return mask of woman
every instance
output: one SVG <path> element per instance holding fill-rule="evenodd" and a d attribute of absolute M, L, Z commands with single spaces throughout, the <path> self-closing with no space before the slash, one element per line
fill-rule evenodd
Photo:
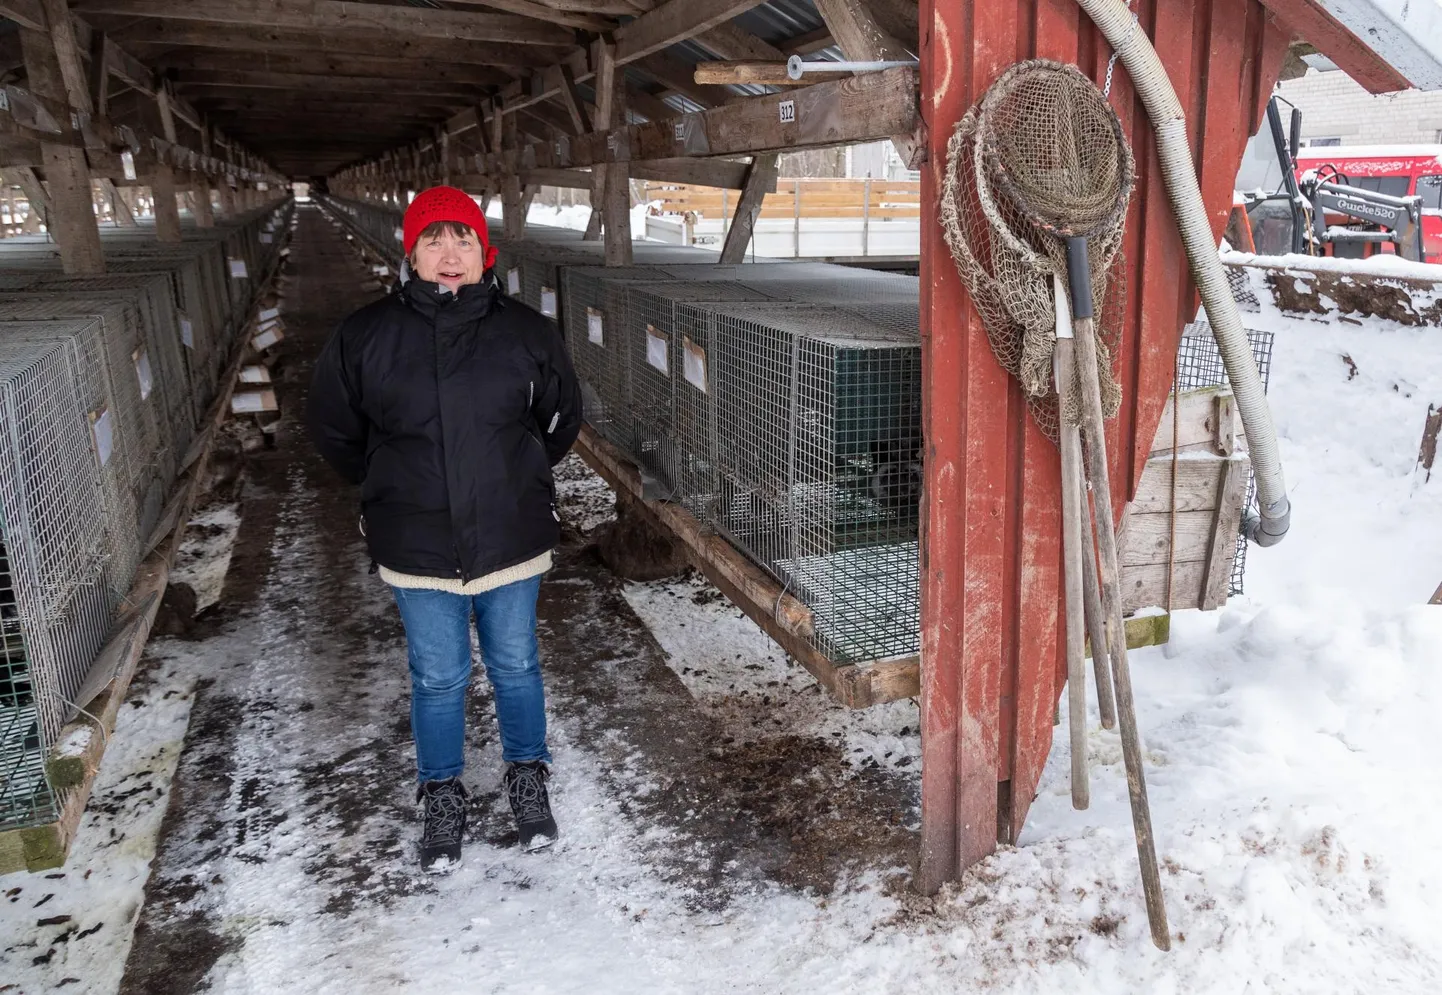
<path fill-rule="evenodd" d="M 465 700 L 471 672 L 470 620 L 474 616 L 486 673 L 493 686 L 505 766 L 503 782 L 526 849 L 545 847 L 558 836 L 546 788 L 550 760 L 536 634 L 536 594 L 560 535 L 551 468 L 564 457 L 579 433 L 581 405 L 578 383 L 555 325 L 537 312 L 498 293 L 485 218 L 472 197 L 452 187 L 435 187 L 418 195 L 405 213 L 402 238 L 407 261 L 393 293 L 346 318 L 316 362 L 307 416 L 317 450 L 347 479 L 362 486 L 362 530 L 382 579 L 391 586 L 405 627 L 411 680 L 411 716 L 424 818 L 420 864 L 427 870 L 459 862 L 468 795 L 463 785 Z"/>

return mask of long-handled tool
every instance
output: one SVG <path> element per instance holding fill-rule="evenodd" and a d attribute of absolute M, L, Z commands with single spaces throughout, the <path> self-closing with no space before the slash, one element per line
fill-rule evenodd
<path fill-rule="evenodd" d="M 1144 892 L 1153 941 L 1159 949 L 1169 950 L 1170 940 L 1157 860 L 1129 670 L 1120 592 L 1120 579 L 1107 459 L 1103 407 L 1101 398 L 1087 242 L 1085 237 L 1069 237 L 1066 242 L 1068 275 L 1078 366 L 1083 428 L 1086 439 L 1086 464 L 1095 502 L 1094 524 L 1100 556 L 1101 591 L 1105 621 L 1111 638 L 1112 667 L 1130 801 Z"/>
<path fill-rule="evenodd" d="M 1063 416 L 1059 428 L 1059 446 L 1061 461 L 1062 521 L 1064 570 L 1065 634 L 1069 725 L 1071 756 L 1071 791 L 1073 807 L 1081 811 L 1089 807 L 1089 778 L 1086 721 L 1084 596 L 1083 591 L 1083 474 L 1079 425 Z M 1054 374 L 1059 391 L 1075 377 L 1074 341 L 1068 303 L 1061 276 L 1053 277 L 1057 311 L 1056 342 L 1053 356 Z"/>
<path fill-rule="evenodd" d="M 1090 528 L 1090 512 L 1087 501 L 1084 497 L 1082 511 L 1082 524 L 1085 540 L 1082 560 L 1085 609 L 1088 638 L 1090 644 L 1101 724 L 1104 729 L 1113 729 L 1116 723 L 1116 709 L 1110 663 L 1111 655 L 1101 601 L 1095 545 Z"/>

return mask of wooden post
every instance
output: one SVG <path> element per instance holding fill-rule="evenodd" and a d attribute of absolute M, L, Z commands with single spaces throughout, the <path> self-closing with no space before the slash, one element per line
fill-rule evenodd
<path fill-rule="evenodd" d="M 196 223 L 199 228 L 213 228 L 215 223 L 210 193 L 209 179 L 207 175 L 200 171 L 194 171 L 192 175 L 193 212 L 195 217 Z"/>
<path fill-rule="evenodd" d="M 630 266 L 633 260 L 633 252 L 630 213 L 631 207 L 628 148 L 618 147 L 615 152 L 618 161 L 608 163 L 605 172 L 605 266 Z M 613 74 L 610 119 L 614 127 L 621 127 L 626 122 L 624 74 L 618 70 Z M 625 143 L 625 132 L 615 133 L 621 144 Z"/>
<path fill-rule="evenodd" d="M 751 241 L 755 225 L 762 207 L 765 193 L 775 185 L 777 170 L 778 155 L 774 153 L 756 155 L 748 168 L 741 195 L 738 201 L 734 220 L 726 234 L 719 261 L 724 264 L 743 263 L 746 249 Z"/>
<path fill-rule="evenodd" d="M 137 224 L 132 209 L 122 196 L 121 189 L 111 180 L 107 178 L 100 181 L 101 186 L 109 199 L 116 225 L 124 227 L 133 227 Z"/>
<path fill-rule="evenodd" d="M 150 180 L 157 241 L 176 244 L 181 241 L 181 227 L 176 195 L 174 173 L 170 165 L 158 161 L 151 171 Z"/>
<path fill-rule="evenodd" d="M 68 274 L 101 274 L 106 270 L 93 203 L 89 166 L 83 148 L 42 142 L 42 161 L 49 188 L 47 227 L 60 248 L 63 270 Z M 80 63 L 67 7 L 62 0 L 47 0 L 46 16 L 64 24 L 60 31 L 45 33 L 24 28 L 19 29 L 29 88 L 39 97 L 67 104 L 86 114 L 90 108 L 87 80 L 83 73 L 72 81 Z M 67 38 L 71 51 L 64 49 Z"/>
<path fill-rule="evenodd" d="M 234 216 L 237 212 L 235 193 L 230 185 L 228 177 L 223 177 L 218 185 L 222 216 L 228 219 Z"/>

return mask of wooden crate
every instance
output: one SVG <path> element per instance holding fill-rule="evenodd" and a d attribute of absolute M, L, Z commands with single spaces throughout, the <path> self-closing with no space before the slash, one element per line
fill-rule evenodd
<path fill-rule="evenodd" d="M 1123 514 L 1118 544 L 1122 579 L 1124 612 L 1131 613 L 1146 607 L 1215 609 L 1226 603 L 1249 476 L 1249 463 L 1233 397 L 1228 388 L 1214 387 L 1184 392 L 1168 402 L 1136 492 Z M 1174 435 L 1173 412 L 1180 412 Z"/>

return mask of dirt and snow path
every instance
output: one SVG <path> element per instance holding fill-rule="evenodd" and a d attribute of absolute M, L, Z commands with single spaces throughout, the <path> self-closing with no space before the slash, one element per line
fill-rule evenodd
<path fill-rule="evenodd" d="M 500 755 L 485 681 L 474 687 L 467 779 L 475 793 L 473 829 L 462 868 L 445 877 L 418 874 L 403 635 L 387 590 L 368 572 L 353 497 L 312 454 L 296 424 L 314 350 L 358 297 L 362 270 L 319 211 L 302 210 L 286 317 L 290 339 L 277 386 L 287 415 L 274 448 L 250 454 L 234 550 L 223 548 L 234 517 L 225 505 L 200 524 L 193 572 L 218 599 L 191 637 L 156 640 L 121 721 L 72 860 L 58 876 L 0 878 L 0 993 L 460 993 L 970 992 L 1430 993 L 1442 990 L 1442 771 L 1430 729 L 1442 708 L 1442 609 L 1417 604 L 1437 581 L 1442 488 L 1414 488 L 1405 455 L 1428 397 L 1442 398 L 1442 342 L 1353 328 L 1279 341 L 1273 395 L 1297 492 L 1296 535 L 1251 559 L 1250 594 L 1217 613 L 1178 613 L 1170 646 L 1136 653 L 1133 665 L 1175 950 L 1164 956 L 1150 947 L 1136 874 L 1118 737 L 1090 722 L 1093 808 L 1070 810 L 1064 725 L 1019 849 L 999 852 L 934 901 L 909 894 L 919 760 L 916 706 L 906 701 L 855 714 L 836 707 L 753 626 L 700 580 L 618 584 L 591 554 L 585 536 L 609 517 L 606 490 L 573 459 L 559 473 L 568 538 L 541 593 L 541 638 L 557 764 L 553 791 L 564 839 L 551 853 L 521 855 L 498 783 Z M 1334 353 L 1345 343 L 1371 379 L 1350 381 Z M 1331 532 L 1345 521 L 1354 552 L 1340 551 Z M 1416 401 L 1386 386 L 1404 375 Z"/>

